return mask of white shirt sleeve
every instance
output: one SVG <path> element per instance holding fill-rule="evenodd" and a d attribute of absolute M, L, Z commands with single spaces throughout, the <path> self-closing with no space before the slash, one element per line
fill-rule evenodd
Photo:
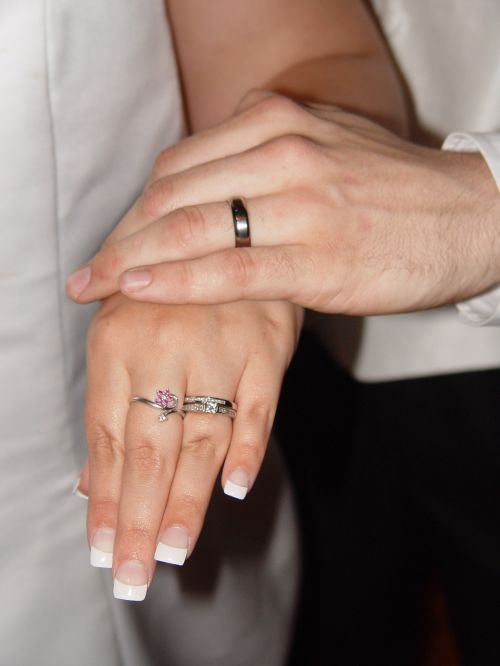
<path fill-rule="evenodd" d="M 477 133 L 455 132 L 447 137 L 443 144 L 442 149 L 463 152 L 480 152 L 485 160 L 500 191 L 500 132 L 494 133 Z M 456 304 L 460 318 L 464 323 L 475 326 L 500 326 L 500 284 L 485 292 L 468 300 Z"/>

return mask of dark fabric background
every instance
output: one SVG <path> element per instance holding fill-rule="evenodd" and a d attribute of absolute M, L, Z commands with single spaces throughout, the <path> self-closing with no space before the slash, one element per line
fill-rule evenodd
<path fill-rule="evenodd" d="M 500 665 L 499 631 L 500 623 L 498 509 L 500 454 L 500 371 L 478 372 L 424 379 L 363 385 L 354 381 L 333 364 L 314 336 L 306 331 L 285 381 L 276 427 L 294 483 L 303 532 L 304 562 L 302 596 L 289 666 L 325 664 L 337 666 L 412 666 L 423 662 L 427 639 L 425 617 L 430 589 L 437 585 L 444 595 L 450 628 L 463 664 L 473 666 Z"/>

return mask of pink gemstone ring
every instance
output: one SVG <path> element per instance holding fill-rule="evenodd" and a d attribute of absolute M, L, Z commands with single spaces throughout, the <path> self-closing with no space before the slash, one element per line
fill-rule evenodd
<path fill-rule="evenodd" d="M 180 415 L 183 419 L 185 415 L 185 410 L 179 408 L 179 398 L 167 388 L 166 389 L 157 389 L 155 400 L 150 400 L 141 396 L 134 396 L 131 398 L 131 402 L 140 402 L 147 405 L 161 410 L 161 413 L 159 417 L 160 422 L 166 421 L 169 415 L 174 413 Z"/>

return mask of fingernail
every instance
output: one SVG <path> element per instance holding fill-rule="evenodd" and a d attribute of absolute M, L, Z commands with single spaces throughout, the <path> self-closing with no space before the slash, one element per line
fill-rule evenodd
<path fill-rule="evenodd" d="M 120 599 L 134 601 L 141 601 L 145 598 L 147 591 L 147 587 L 148 577 L 147 572 L 143 564 L 136 560 L 126 560 L 121 564 L 116 573 L 113 592 L 115 598 Z"/>
<path fill-rule="evenodd" d="M 78 497 L 82 499 L 88 500 L 88 495 L 87 495 L 83 492 L 80 490 L 79 485 L 81 480 L 80 476 L 74 484 L 71 491 L 72 495 Z"/>
<path fill-rule="evenodd" d="M 227 495 L 241 500 L 244 499 L 248 491 L 250 479 L 248 474 L 243 468 L 236 468 L 229 476 L 224 486 L 224 493 Z"/>
<path fill-rule="evenodd" d="M 67 290 L 69 294 L 73 297 L 78 297 L 82 293 L 89 283 L 91 278 L 91 270 L 90 266 L 86 266 L 78 270 L 71 274 L 68 278 L 66 284 Z"/>
<path fill-rule="evenodd" d="M 111 528 L 99 528 L 94 534 L 91 545 L 90 562 L 92 566 L 102 568 L 111 568 L 112 566 L 114 541 L 115 539 L 115 530 Z"/>
<path fill-rule="evenodd" d="M 127 291 L 133 291 L 141 289 L 150 284 L 152 280 L 152 275 L 150 271 L 144 270 L 133 270 L 123 273 L 120 279 L 120 288 Z"/>
<path fill-rule="evenodd" d="M 166 530 L 161 536 L 160 541 L 157 546 L 155 553 L 155 559 L 160 562 L 169 563 L 177 565 L 183 565 L 186 559 L 189 546 L 189 536 L 187 531 L 184 527 L 176 526 L 172 526 Z"/>

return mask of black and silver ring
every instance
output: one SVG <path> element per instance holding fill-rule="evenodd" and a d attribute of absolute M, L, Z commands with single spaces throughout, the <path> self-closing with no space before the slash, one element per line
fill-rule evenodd
<path fill-rule="evenodd" d="M 235 247 L 251 247 L 250 228 L 247 210 L 242 200 L 238 198 L 235 198 L 230 201 L 235 234 Z"/>

